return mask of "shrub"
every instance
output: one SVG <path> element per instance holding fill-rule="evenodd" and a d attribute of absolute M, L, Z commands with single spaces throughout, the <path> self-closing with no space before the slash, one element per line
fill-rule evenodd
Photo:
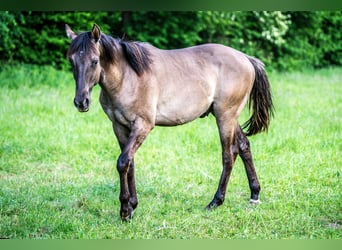
<path fill-rule="evenodd" d="M 160 48 L 169 49 L 186 47 L 209 42 L 221 43 L 235 48 L 264 61 L 268 69 L 287 70 L 296 70 L 304 68 L 318 68 L 333 65 L 342 66 L 342 41 L 341 37 L 342 21 L 342 11 L 328 12 L 324 11 L 308 12 L 253 11 L 245 12 L 240 11 L 234 12 L 205 11 L 191 12 L 33 12 L 29 11 L 19 12 L 0 11 L 0 54 L 2 62 L 17 61 L 41 65 L 50 65 L 54 67 L 65 69 L 69 67 L 65 55 L 70 42 L 66 37 L 64 29 L 65 23 L 69 24 L 75 31 L 90 30 L 93 24 L 97 22 L 105 33 L 128 40 L 138 40 L 150 43 Z"/>

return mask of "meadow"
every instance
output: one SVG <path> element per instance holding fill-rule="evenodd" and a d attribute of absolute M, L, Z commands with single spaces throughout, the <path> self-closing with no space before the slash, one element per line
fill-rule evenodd
<path fill-rule="evenodd" d="M 250 138 L 251 146 L 258 175 L 262 188 L 260 196 L 262 203 L 256 207 L 248 203 L 250 193 L 244 168 L 240 158 L 236 162 L 229 182 L 225 204 L 213 211 L 207 211 L 203 208 L 210 202 L 216 190 L 222 168 L 219 138 L 214 118 L 210 116 L 179 127 L 154 129 L 136 155 L 136 178 L 139 206 L 132 221 L 122 222 L 119 215 L 119 180 L 115 165 L 119 150 L 112 128 L 98 101 L 99 87 L 94 88 L 90 112 L 80 114 L 73 105 L 75 87 L 71 72 L 58 71 L 50 67 L 41 67 L 29 65 L 5 66 L 0 69 L 0 238 L 31 239 L 236 239 L 342 239 L 342 68 L 332 68 L 289 73 L 269 72 L 276 112 L 268 133 L 259 134 Z M 246 109 L 240 119 L 242 124 L 249 116 Z"/>

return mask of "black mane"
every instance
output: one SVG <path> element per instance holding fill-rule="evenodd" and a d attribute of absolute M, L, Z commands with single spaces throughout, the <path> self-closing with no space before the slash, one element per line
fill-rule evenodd
<path fill-rule="evenodd" d="M 103 34 L 101 34 L 101 37 L 99 41 L 101 45 L 101 59 L 102 59 L 109 63 L 115 63 L 117 59 L 117 51 L 119 48 L 119 46 L 118 39 L 116 39 L 110 36 Z"/>
<path fill-rule="evenodd" d="M 151 56 L 147 48 L 143 46 L 143 43 L 137 42 L 129 42 L 114 38 L 108 35 L 102 33 L 99 41 L 101 46 L 100 47 L 100 55 L 101 59 L 108 63 L 115 63 L 119 60 L 117 52 L 121 44 L 124 54 L 126 60 L 132 69 L 140 76 L 144 73 L 150 70 L 150 65 L 152 62 Z M 91 37 L 91 32 L 85 32 L 79 34 L 72 42 L 68 51 L 68 56 L 77 52 L 82 51 L 85 53 L 89 53 L 93 49 L 95 48 L 95 44 Z"/>
<path fill-rule="evenodd" d="M 150 70 L 150 65 L 152 61 L 150 53 L 147 48 L 144 47 L 142 43 L 136 42 L 128 42 L 120 40 L 120 45 L 122 46 L 126 59 L 135 72 L 140 76 L 145 72 Z"/>

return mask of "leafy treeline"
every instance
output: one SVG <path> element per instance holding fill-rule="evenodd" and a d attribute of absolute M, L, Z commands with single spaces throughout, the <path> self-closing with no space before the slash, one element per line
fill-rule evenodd
<path fill-rule="evenodd" d="M 68 64 L 65 55 L 70 42 L 66 37 L 64 27 L 65 23 L 69 24 L 75 31 L 85 31 L 90 30 L 94 22 L 100 25 L 104 32 L 123 39 L 148 42 L 160 48 L 169 49 L 185 47 L 208 42 L 221 43 L 235 48 L 263 60 L 269 69 L 288 70 L 325 67 L 332 65 L 342 65 L 342 11 L 328 12 L 282 12 L 278 11 L 246 12 L 222 12 L 214 11 L 192 12 L 18 12 L 0 11 L 0 58 L 2 62 L 17 61 L 41 65 L 52 65 L 59 68 L 67 68 Z"/>

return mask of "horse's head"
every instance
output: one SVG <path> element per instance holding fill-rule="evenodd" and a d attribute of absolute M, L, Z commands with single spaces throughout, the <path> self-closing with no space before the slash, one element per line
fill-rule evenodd
<path fill-rule="evenodd" d="M 66 31 L 67 36 L 71 39 L 71 44 L 68 51 L 68 57 L 73 69 L 73 75 L 76 82 L 76 92 L 74 100 L 74 104 L 80 112 L 88 112 L 91 99 L 91 91 L 95 84 L 99 82 L 101 73 L 100 58 L 100 46 L 99 41 L 101 37 L 101 32 L 99 27 L 95 24 L 94 25 L 92 31 L 88 32 L 81 33 L 77 35 L 72 31 L 68 25 L 65 25 Z"/>

